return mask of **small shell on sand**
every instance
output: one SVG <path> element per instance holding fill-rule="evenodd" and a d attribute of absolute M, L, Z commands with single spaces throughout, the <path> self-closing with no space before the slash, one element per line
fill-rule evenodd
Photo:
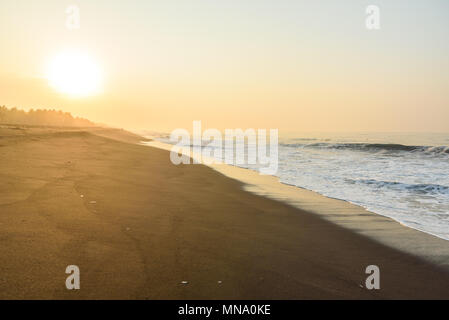
<path fill-rule="evenodd" d="M 188 281 L 182 281 L 181 284 L 188 284 Z"/>

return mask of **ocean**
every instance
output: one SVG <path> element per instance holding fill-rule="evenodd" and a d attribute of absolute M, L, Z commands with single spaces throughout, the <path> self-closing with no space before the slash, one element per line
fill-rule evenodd
<path fill-rule="evenodd" d="M 427 133 L 352 133 L 348 134 L 312 133 L 281 133 L 279 137 L 279 165 L 276 175 L 282 183 L 308 189 L 329 197 L 347 201 L 363 207 L 372 212 L 389 217 L 409 227 L 429 233 L 449 241 L 449 134 Z M 166 134 L 151 134 L 154 139 L 165 143 L 171 143 Z M 238 165 L 253 170 L 258 170 L 258 165 Z"/>

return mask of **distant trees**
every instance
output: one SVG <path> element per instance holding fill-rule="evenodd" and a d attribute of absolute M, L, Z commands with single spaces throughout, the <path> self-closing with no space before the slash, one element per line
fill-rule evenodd
<path fill-rule="evenodd" d="M 4 106 L 0 106 L 0 123 L 9 124 L 39 125 L 60 126 L 72 126 L 81 127 L 94 126 L 94 123 L 88 120 L 77 117 L 73 117 L 70 113 L 55 110 L 39 109 L 36 110 L 32 109 L 27 112 L 16 108 L 12 108 L 10 109 Z"/>
<path fill-rule="evenodd" d="M 0 106 L 0 123 L 5 122 L 3 121 L 6 116 L 6 114 L 7 108 L 3 106 Z"/>

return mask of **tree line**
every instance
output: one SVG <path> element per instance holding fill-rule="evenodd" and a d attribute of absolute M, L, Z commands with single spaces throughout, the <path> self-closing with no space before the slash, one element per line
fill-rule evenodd
<path fill-rule="evenodd" d="M 5 106 L 0 106 L 0 123 L 7 124 L 39 125 L 58 126 L 86 127 L 90 126 L 94 126 L 94 123 L 86 119 L 74 117 L 68 112 L 64 112 L 51 109 L 31 109 L 27 111 L 15 108 L 8 108 Z"/>

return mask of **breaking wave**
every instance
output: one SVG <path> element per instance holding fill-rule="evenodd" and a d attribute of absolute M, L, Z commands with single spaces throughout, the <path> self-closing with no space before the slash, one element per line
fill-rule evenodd
<path fill-rule="evenodd" d="M 384 181 L 380 181 L 372 179 L 361 179 L 359 180 L 347 179 L 347 182 L 352 183 L 356 183 L 368 185 L 373 186 L 377 188 L 388 188 L 393 189 L 399 191 L 406 191 L 418 193 L 423 194 L 449 194 L 449 186 L 447 186 L 436 184 L 409 184 L 398 182 Z"/>
<path fill-rule="evenodd" d="M 416 153 L 437 154 L 449 155 L 449 146 L 413 146 L 398 144 L 359 143 L 313 143 L 309 144 L 291 143 L 286 143 L 284 144 L 280 144 L 286 147 L 303 148 L 331 149 L 340 150 L 350 150 L 354 151 L 375 152 L 384 152 L 388 153 L 401 152 L 412 152 Z"/>

